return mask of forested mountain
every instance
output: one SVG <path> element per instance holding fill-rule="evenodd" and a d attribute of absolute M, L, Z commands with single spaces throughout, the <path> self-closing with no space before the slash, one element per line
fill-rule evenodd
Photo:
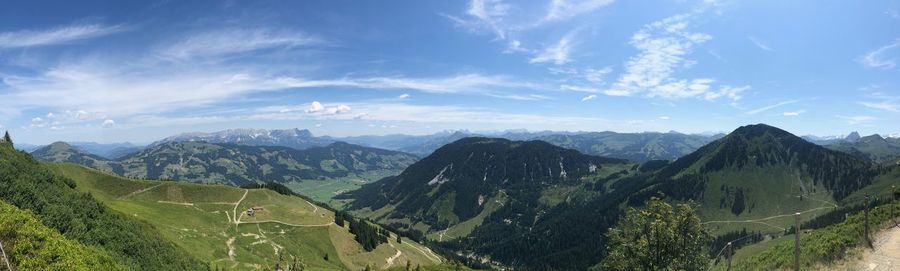
<path fill-rule="evenodd" d="M 189 142 L 200 141 L 210 143 L 229 143 L 242 145 L 259 146 L 279 146 L 292 148 L 300 150 L 315 147 L 325 146 L 336 141 L 326 137 L 316 137 L 307 129 L 294 129 L 276 130 L 254 129 L 234 129 L 208 133 L 197 132 L 180 134 L 166 138 L 151 144 L 151 147 L 174 142 Z"/>
<path fill-rule="evenodd" d="M 100 157 L 86 154 L 64 143 L 59 142 L 33 152 L 36 157 L 45 161 L 75 163 L 125 176 L 155 179 L 174 179 L 198 182 L 230 184 L 238 186 L 258 182 L 285 182 L 345 177 L 351 174 L 380 170 L 399 171 L 416 161 L 416 157 L 409 154 L 359 146 L 341 142 L 334 143 L 321 147 L 314 147 L 303 150 L 272 146 L 254 146 L 186 141 L 188 142 L 171 142 L 152 146 L 140 152 L 113 160 L 105 160 Z"/>
<path fill-rule="evenodd" d="M 46 226 L 59 232 L 66 238 L 101 251 L 111 256 L 117 264 L 132 270 L 203 270 L 207 268 L 206 264 L 188 256 L 187 252 L 162 238 L 159 232 L 154 227 L 133 220 L 117 212 L 112 211 L 89 195 L 75 190 L 76 185 L 72 180 L 55 174 L 26 153 L 14 150 L 12 144 L 0 141 L 0 199 L 22 210 L 30 210 Z M 30 237 L 18 235 L 30 233 L 26 231 L 3 232 L 3 241 Z M 78 249 L 63 242 L 60 246 Z M 71 253 L 88 254 L 96 254 L 89 251 Z M 48 233 L 47 237 L 53 237 L 54 233 Z M 27 246 L 19 249 L 29 250 Z"/>
<path fill-rule="evenodd" d="M 642 133 L 592 132 L 590 133 L 572 134 L 568 135 L 564 134 L 544 135 L 533 139 L 546 141 L 557 146 L 574 149 L 586 154 L 625 159 L 640 162 L 652 160 L 672 160 L 692 152 L 704 145 L 722 136 L 720 135 L 708 136 L 683 134 L 674 132 L 664 133 L 656 133 L 650 132 Z"/>
<path fill-rule="evenodd" d="M 526 143 L 492 139 L 465 139 L 443 147 L 430 156 L 413 165 L 402 174 L 367 186 L 349 196 L 358 198 L 353 207 L 360 213 L 401 228 L 425 231 L 429 239 L 442 241 L 441 245 L 479 260 L 488 258 L 508 266 L 536 269 L 585 269 L 598 263 L 603 258 L 604 232 L 621 217 L 622 206 L 638 206 L 653 196 L 662 196 L 671 202 L 695 201 L 698 215 L 705 221 L 755 219 L 805 210 L 804 221 L 831 210 L 852 193 L 870 184 L 882 171 L 879 167 L 845 153 L 829 150 L 774 127 L 760 124 L 745 126 L 674 161 L 651 161 L 638 166 L 611 159 L 593 160 L 588 156 L 535 141 Z M 788 228 L 791 221 L 775 221 L 764 224 L 708 224 L 716 235 L 745 229 L 749 231 L 772 231 L 774 227 Z M 505 159 L 488 163 L 499 167 L 484 167 L 480 160 L 491 155 Z M 496 182 L 493 171 L 513 174 L 507 182 Z M 564 160 L 567 178 L 561 180 L 559 167 L 547 166 Z M 470 202 L 498 203 L 487 208 Z M 512 146 L 535 150 L 514 152 Z M 507 150 L 505 156 L 496 156 L 496 150 Z M 531 174 L 541 177 L 531 182 Z M 599 166 L 592 173 L 591 164 Z M 575 153 L 570 157 L 559 153 Z M 484 150 L 495 150 L 488 155 Z"/>
<path fill-rule="evenodd" d="M 383 179 L 344 196 L 356 199 L 351 207 L 357 213 L 367 215 L 380 222 L 399 228 L 425 232 L 429 239 L 443 241 L 469 236 L 472 232 L 484 228 L 529 228 L 542 219 L 545 213 L 569 202 L 577 202 L 591 197 L 605 188 L 595 185 L 597 178 L 621 175 L 636 166 L 624 160 L 585 155 L 574 150 L 561 148 L 542 141 L 512 141 L 504 139 L 472 137 L 459 140 L 438 149 L 431 155 L 412 165 L 400 175 Z M 492 235 L 487 238 L 504 238 L 505 235 Z"/>
<path fill-rule="evenodd" d="M 884 138 L 876 134 L 870 136 L 862 137 L 855 141 L 848 141 L 840 142 L 825 146 L 828 147 L 827 148 L 847 153 L 872 162 L 882 162 L 900 158 L 900 138 Z"/>

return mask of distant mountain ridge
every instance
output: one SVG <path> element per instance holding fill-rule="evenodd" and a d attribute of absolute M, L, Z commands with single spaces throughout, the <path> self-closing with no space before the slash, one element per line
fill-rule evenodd
<path fill-rule="evenodd" d="M 277 182 L 287 182 L 303 180 L 342 177 L 352 174 L 375 170 L 399 171 L 417 160 L 415 156 L 399 152 L 371 148 L 340 142 L 332 143 L 326 146 L 310 148 L 303 150 L 274 146 L 251 146 L 188 141 L 163 143 L 149 147 L 143 151 L 112 160 L 86 153 L 63 142 L 58 142 L 37 150 L 32 153 L 38 159 L 53 162 L 74 163 L 126 176 L 155 179 L 177 179 L 198 182 L 231 184 L 239 186 L 252 183 L 272 181 Z"/>
<path fill-rule="evenodd" d="M 694 150 L 705 144 L 722 136 L 721 134 L 709 135 L 683 134 L 675 132 L 661 133 L 654 132 L 636 133 L 546 131 L 509 130 L 501 132 L 481 133 L 471 132 L 467 130 L 449 130 L 428 135 L 406 135 L 402 134 L 353 136 L 345 137 L 315 136 L 309 130 L 295 128 L 284 130 L 246 129 L 234 129 L 208 133 L 195 132 L 175 135 L 156 142 L 149 146 L 170 142 L 199 141 L 213 143 L 229 143 L 256 146 L 281 146 L 300 149 L 326 145 L 339 141 L 365 146 L 405 152 L 425 157 L 442 146 L 466 137 L 492 137 L 513 140 L 541 140 L 563 147 L 576 149 L 584 153 L 641 162 L 652 160 L 673 160 Z"/>
<path fill-rule="evenodd" d="M 834 143 L 826 146 L 827 148 L 847 153 L 872 162 L 883 162 L 900 158 L 900 138 L 884 137 L 876 134 L 871 136 L 862 137 L 854 141 L 846 141 Z"/>
<path fill-rule="evenodd" d="M 232 129 L 209 133 L 199 132 L 185 133 L 168 137 L 149 145 L 154 146 L 172 142 L 183 142 L 200 141 L 210 143 L 230 143 L 243 145 L 260 146 L 279 146 L 288 147 L 301 150 L 313 147 L 325 146 L 337 141 L 327 137 L 315 137 L 308 129 L 293 129 L 277 130 L 255 129 Z"/>

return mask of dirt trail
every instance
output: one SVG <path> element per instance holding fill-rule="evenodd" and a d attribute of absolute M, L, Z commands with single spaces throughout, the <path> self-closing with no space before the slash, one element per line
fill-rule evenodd
<path fill-rule="evenodd" d="M 396 254 L 386 259 L 386 265 L 381 269 L 388 269 L 392 264 L 393 266 L 393 262 L 402 255 L 402 252 L 398 249 L 392 244 L 389 245 L 397 250 Z"/>
<path fill-rule="evenodd" d="M 885 230 L 876 235 L 873 241 L 874 250 L 866 249 L 861 258 L 856 270 L 883 271 L 900 271 L 900 227 L 895 226 Z"/>
<path fill-rule="evenodd" d="M 164 184 L 165 183 L 161 183 L 150 187 L 138 190 L 123 196 L 122 196 L 117 199 L 124 199 L 129 198 L 138 194 L 151 190 L 160 186 Z"/>
<path fill-rule="evenodd" d="M 240 217 L 238 215 L 237 209 L 240 203 L 242 202 L 249 192 L 249 190 L 245 188 L 245 192 L 241 198 L 235 203 L 234 204 L 233 212 L 234 216 L 234 224 L 240 224 L 240 220 L 241 216 L 242 218 L 243 212 L 240 213 Z"/>

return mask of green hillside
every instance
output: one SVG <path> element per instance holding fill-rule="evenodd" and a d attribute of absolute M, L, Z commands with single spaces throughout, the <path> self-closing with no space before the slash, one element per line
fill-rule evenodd
<path fill-rule="evenodd" d="M 442 259 L 425 247 L 405 238 L 401 243 L 396 243 L 396 235 L 388 239 L 388 243 L 379 245 L 374 251 L 365 251 L 346 228 L 334 225 L 334 213 L 295 196 L 283 195 L 267 189 L 243 189 L 230 186 L 135 180 L 125 179 L 98 171 L 71 164 L 50 165 L 54 171 L 75 181 L 77 189 L 90 193 L 112 209 L 157 227 L 164 238 L 176 244 L 192 256 L 216 267 L 224 267 L 230 270 L 272 270 L 277 264 L 283 266 L 296 260 L 301 261 L 311 270 L 359 270 L 368 265 L 380 268 L 405 265 L 407 261 L 415 265 L 429 266 L 441 263 Z M 246 214 L 249 208 L 257 208 L 252 216 Z"/>
<path fill-rule="evenodd" d="M 77 184 L 70 179 L 56 174 L 24 152 L 14 150 L 12 145 L 8 143 L 0 143 L 0 199 L 20 209 L 32 211 L 43 225 L 58 231 L 66 238 L 103 251 L 111 256 L 115 262 L 132 270 L 202 270 L 207 268 L 205 263 L 190 257 L 186 251 L 163 238 L 157 227 L 131 219 L 111 209 L 90 195 L 76 189 Z"/>
<path fill-rule="evenodd" d="M 104 251 L 93 247 L 85 246 L 77 242 L 67 239 L 56 230 L 46 227 L 30 212 L 19 209 L 0 200 L 0 241 L 11 265 L 17 270 L 125 270 L 124 266 L 120 265 Z M 0 259 L 0 270 L 6 270 L 5 262 Z"/>

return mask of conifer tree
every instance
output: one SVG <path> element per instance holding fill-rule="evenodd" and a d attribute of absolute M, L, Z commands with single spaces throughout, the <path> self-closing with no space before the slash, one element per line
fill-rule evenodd
<path fill-rule="evenodd" d="M 9 134 L 7 130 L 4 135 L 3 140 L 6 142 L 11 145 L 13 144 L 13 143 Z"/>

